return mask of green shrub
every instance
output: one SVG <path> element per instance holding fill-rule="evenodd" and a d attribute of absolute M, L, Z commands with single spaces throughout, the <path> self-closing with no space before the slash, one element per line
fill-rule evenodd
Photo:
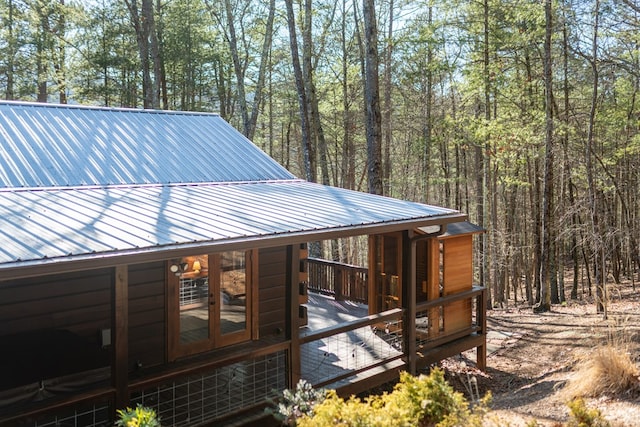
<path fill-rule="evenodd" d="M 115 426 L 120 427 L 161 427 L 160 421 L 156 414 L 156 412 L 152 409 L 138 405 L 135 409 L 129 408 L 117 410 L 118 419 L 115 423 Z"/>
<path fill-rule="evenodd" d="M 287 389 L 283 391 L 282 396 L 275 405 L 275 408 L 267 408 L 267 412 L 271 414 L 280 422 L 284 425 L 291 426 L 295 426 L 299 418 L 303 416 L 313 416 L 314 407 L 325 399 L 325 392 L 323 389 L 315 390 L 306 380 L 300 379 L 294 390 Z"/>
<path fill-rule="evenodd" d="M 314 408 L 315 415 L 305 416 L 298 420 L 298 426 L 305 427 L 334 426 L 353 427 L 437 426 L 442 427 L 465 426 L 481 426 L 483 418 L 490 396 L 485 397 L 472 411 L 463 395 L 452 388 L 446 381 L 442 370 L 434 369 L 430 375 L 415 377 L 405 372 L 401 373 L 399 382 L 391 393 L 385 393 L 379 396 L 370 396 L 362 400 L 352 397 L 347 400 L 341 398 L 333 391 L 328 392 L 326 399 Z"/>
<path fill-rule="evenodd" d="M 567 422 L 567 427 L 607 427 L 610 425 L 608 421 L 602 417 L 601 412 L 597 409 L 589 409 L 585 404 L 584 399 L 576 398 L 567 403 L 570 410 L 572 419 Z"/>

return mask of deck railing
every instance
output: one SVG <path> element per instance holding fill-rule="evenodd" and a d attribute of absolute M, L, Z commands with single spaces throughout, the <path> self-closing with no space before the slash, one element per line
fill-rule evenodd
<path fill-rule="evenodd" d="M 388 370 L 394 367 L 398 369 L 405 366 L 402 360 L 404 349 L 401 324 L 403 313 L 401 309 L 394 309 L 378 314 L 372 315 L 300 336 L 301 377 L 316 387 L 322 387 L 329 384 L 333 384 L 367 371 Z"/>
<path fill-rule="evenodd" d="M 308 286 L 309 290 L 320 293 L 333 296 L 336 300 L 346 300 L 364 304 L 368 304 L 368 289 L 367 285 L 368 275 L 368 269 L 364 267 L 355 266 L 332 261 L 313 258 L 307 258 L 308 274 Z"/>
<path fill-rule="evenodd" d="M 484 370 L 486 359 L 486 319 L 485 314 L 486 288 L 478 285 L 469 290 L 416 304 L 415 323 L 407 319 L 408 310 L 399 308 L 357 319 L 316 331 L 305 331 L 299 336 L 301 368 L 301 377 L 316 387 L 330 386 L 340 388 L 342 383 L 354 383 L 358 381 L 357 376 L 382 375 L 380 371 L 405 369 L 414 370 L 470 349 L 476 348 L 478 366 Z M 413 323 L 413 329 L 405 328 L 409 323 Z"/>
<path fill-rule="evenodd" d="M 477 348 L 477 364 L 480 369 L 485 369 L 486 363 L 486 335 L 487 331 L 486 314 L 486 287 L 476 285 L 469 290 L 417 304 L 415 332 L 416 350 L 420 357 L 418 365 L 423 366 L 472 348 Z M 456 321 L 463 320 L 458 327 L 450 328 L 446 325 L 451 319 L 447 320 L 447 316 L 457 316 Z M 461 303 L 467 305 L 467 310 L 457 310 L 452 313 L 447 313 L 447 308 Z M 459 319 L 460 315 L 469 316 L 465 319 Z"/>

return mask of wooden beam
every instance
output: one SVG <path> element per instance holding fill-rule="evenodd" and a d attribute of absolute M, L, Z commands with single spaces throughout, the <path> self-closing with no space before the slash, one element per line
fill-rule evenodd
<path fill-rule="evenodd" d="M 126 408 L 129 404 L 128 383 L 128 316 L 129 312 L 128 301 L 128 265 L 120 265 L 115 268 L 114 288 L 113 295 L 113 319 L 112 323 L 113 327 L 113 339 L 112 384 L 116 391 L 115 398 L 115 409 Z"/>
<path fill-rule="evenodd" d="M 419 366 L 423 367 L 463 352 L 470 349 L 484 345 L 486 341 L 486 336 L 479 334 L 474 334 L 454 341 L 445 345 L 440 346 L 424 352 L 422 354 L 423 357 L 419 360 Z"/>

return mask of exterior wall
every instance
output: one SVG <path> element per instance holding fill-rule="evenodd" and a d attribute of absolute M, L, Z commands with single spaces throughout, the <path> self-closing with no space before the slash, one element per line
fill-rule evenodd
<path fill-rule="evenodd" d="M 286 300 L 287 254 L 286 247 L 281 247 L 261 249 L 259 252 L 259 266 L 258 270 L 259 278 L 259 336 L 263 337 L 271 335 L 280 335 L 284 338 L 287 312 L 286 311 L 287 304 Z"/>
<path fill-rule="evenodd" d="M 166 361 L 166 318 L 165 273 L 166 267 L 164 261 L 155 263 L 139 264 L 129 266 L 129 369 L 161 365 Z"/>
<path fill-rule="evenodd" d="M 167 327 L 166 310 L 166 291 L 165 276 L 166 266 L 164 262 L 129 265 L 129 369 L 155 366 L 164 364 L 166 360 Z M 258 325 L 260 338 L 277 335 L 285 336 L 286 312 L 286 247 L 265 248 L 259 251 L 258 262 L 259 287 L 258 298 L 259 310 Z"/>
<path fill-rule="evenodd" d="M 9 406 L 27 402 L 40 395 L 33 390 L 40 390 L 41 395 L 55 396 L 66 391 L 59 385 L 68 382 L 71 388 L 108 378 L 108 372 L 102 372 L 96 376 L 84 374 L 70 379 L 74 374 L 109 366 L 109 349 L 103 349 L 100 340 L 100 331 L 111 329 L 111 309 L 113 274 L 111 268 L 89 271 L 25 279 L 0 283 L 0 384 L 0 391 L 19 388 L 0 397 L 0 409 L 12 401 Z M 64 376 L 66 380 L 50 380 Z"/>
<path fill-rule="evenodd" d="M 64 329 L 96 342 L 98 329 L 110 328 L 111 304 L 111 288 L 113 280 L 111 268 L 52 276 L 39 277 L 0 283 L 0 336 L 47 329 Z"/>

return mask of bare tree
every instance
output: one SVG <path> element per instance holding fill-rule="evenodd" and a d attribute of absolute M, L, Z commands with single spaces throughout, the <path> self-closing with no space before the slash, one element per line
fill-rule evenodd
<path fill-rule="evenodd" d="M 377 25 L 375 13 L 375 0 L 363 0 L 363 7 L 364 28 L 365 36 L 365 90 L 367 157 L 368 185 L 368 192 L 375 194 L 383 194 L 382 177 L 382 163 L 381 118 L 379 94 L 378 56 L 377 37 Z"/>
<path fill-rule="evenodd" d="M 156 32 L 153 5 L 153 0 L 141 0 L 141 5 L 139 5 L 137 0 L 124 0 L 130 14 L 131 23 L 136 34 L 136 40 L 138 45 L 139 55 L 143 80 L 143 108 L 160 109 L 160 92 L 161 70 L 162 70 L 159 44 Z M 155 77 L 150 73 L 153 67 Z"/>
<path fill-rule="evenodd" d="M 552 270 L 551 265 L 553 255 L 552 234 L 553 175 L 553 164 L 554 160 L 553 147 L 554 133 L 553 116 L 552 73 L 551 40 L 553 30 L 552 9 L 551 0 L 545 0 L 545 24 L 544 61 L 545 105 L 545 149 L 544 168 L 541 217 L 541 244 L 541 261 L 539 267 L 540 282 L 541 286 L 540 300 L 534 309 L 539 312 L 549 311 L 551 307 L 551 296 L 550 275 Z"/>
<path fill-rule="evenodd" d="M 306 179 L 311 182 L 315 182 L 315 172 L 312 167 L 312 161 L 313 149 L 310 136 L 310 127 L 308 111 L 308 104 L 303 80 L 298 48 L 295 18 L 293 7 L 292 0 L 285 0 L 287 12 L 287 19 L 289 31 L 290 45 L 295 81 L 297 90 L 301 121 L 303 163 Z"/>

